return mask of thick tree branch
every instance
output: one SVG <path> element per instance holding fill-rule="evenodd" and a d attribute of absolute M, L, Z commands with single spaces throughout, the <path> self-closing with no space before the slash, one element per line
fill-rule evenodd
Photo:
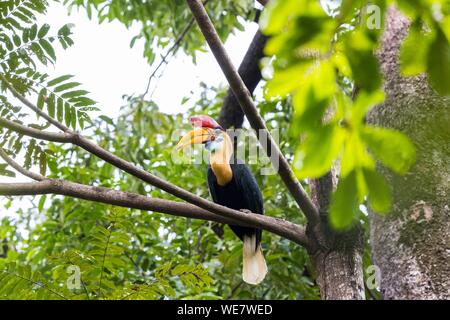
<path fill-rule="evenodd" d="M 261 132 L 264 132 L 267 137 L 267 143 L 262 143 L 263 148 L 265 149 L 275 167 L 279 166 L 279 174 L 288 189 L 304 213 L 307 218 L 309 223 L 313 226 L 320 223 L 318 211 L 299 182 L 296 178 L 286 159 L 282 154 L 277 145 L 269 133 L 263 119 L 259 114 L 253 101 L 250 93 L 234 67 L 208 15 L 200 0 L 186 0 L 199 26 L 215 57 L 227 79 L 231 89 L 253 128 L 259 137 Z"/>
<path fill-rule="evenodd" d="M 25 183 L 0 183 L 0 195 L 9 196 L 39 195 L 50 194 L 69 196 L 81 199 L 134 209 L 159 212 L 182 217 L 214 221 L 222 223 L 256 227 L 269 231 L 282 237 L 293 241 L 308 248 L 309 242 L 302 227 L 284 220 L 257 214 L 248 214 L 237 211 L 233 218 L 218 215 L 190 204 L 167 200 L 153 198 L 133 193 L 123 192 L 105 188 L 88 186 L 81 184 L 60 180 L 47 179 L 39 182 Z"/>
<path fill-rule="evenodd" d="M 210 212 L 190 204 L 185 204 L 173 201 L 153 198 L 137 194 L 113 190 L 105 188 L 88 186 L 63 180 L 49 179 L 39 174 L 30 171 L 22 167 L 6 154 L 6 153 L 0 146 L 0 157 L 2 158 L 15 169 L 25 175 L 40 182 L 37 183 L 28 183 L 0 184 L 0 195 L 25 195 L 56 194 L 60 195 L 71 196 L 82 199 L 93 201 L 130 208 L 153 211 L 191 218 L 215 221 L 230 224 L 236 224 L 246 226 L 258 227 L 273 232 L 298 243 L 309 247 L 307 238 L 303 228 L 292 223 L 279 219 L 256 214 L 249 214 L 239 211 L 231 217 L 225 217 Z"/>
<path fill-rule="evenodd" d="M 69 142 L 78 146 L 120 169 L 142 180 L 179 198 L 206 210 L 211 213 L 233 219 L 237 222 L 246 222 L 249 220 L 241 212 L 215 203 L 202 198 L 146 171 L 119 157 L 102 148 L 80 134 L 67 129 L 61 136 L 49 133 L 41 133 L 40 137 L 44 139 L 44 136 L 54 138 L 50 141 L 59 142 L 55 140 L 64 140 L 61 142 Z M 14 122 L 4 119 L 2 123 L 5 123 L 12 130 L 16 130 L 25 135 L 29 135 L 36 138 L 39 136 L 36 131 Z M 35 109 L 40 110 L 24 97 L 22 96 L 7 83 L 10 89 L 22 102 L 33 110 Z M 58 123 L 55 119 L 49 118 L 53 121 Z M 44 113 L 45 116 L 49 116 Z"/>
<path fill-rule="evenodd" d="M 9 129 L 18 133 L 38 139 L 43 140 L 54 142 L 65 143 L 71 143 L 71 134 L 44 131 L 28 127 L 13 121 L 2 118 L 0 118 L 0 128 L 4 127 L 5 128 Z"/>
<path fill-rule="evenodd" d="M 43 181 L 30 184 L 0 184 L 0 194 L 11 195 L 46 194 L 50 193 L 71 196 L 84 199 L 144 210 L 150 210 L 182 216 L 188 215 L 193 218 L 205 219 L 230 224 L 251 225 L 283 236 L 307 247 L 309 243 L 304 231 L 301 227 L 283 220 L 255 214 L 243 214 L 242 212 L 225 207 L 199 197 L 150 173 L 111 153 L 104 149 L 50 117 L 38 108 L 18 92 L 8 82 L 4 76 L 0 74 L 0 77 L 15 97 L 40 116 L 64 132 L 64 134 L 45 132 L 30 128 L 2 118 L 3 126 L 22 134 L 49 141 L 75 144 L 122 170 L 148 183 L 192 204 L 193 205 L 158 199 L 118 191 L 86 186 L 66 181 L 44 179 L 40 176 L 33 176 Z M 141 202 L 132 202 L 131 199 L 137 199 Z M 198 212 L 204 214 L 198 216 Z"/>
<path fill-rule="evenodd" d="M 259 65 L 259 61 L 264 55 L 263 50 L 268 37 L 264 35 L 258 30 L 255 35 L 239 67 L 238 72 L 247 88 L 252 94 L 262 77 Z M 232 127 L 237 128 L 241 128 L 244 120 L 244 114 L 231 89 L 229 89 L 222 105 L 218 121 L 221 126 L 225 129 Z"/>

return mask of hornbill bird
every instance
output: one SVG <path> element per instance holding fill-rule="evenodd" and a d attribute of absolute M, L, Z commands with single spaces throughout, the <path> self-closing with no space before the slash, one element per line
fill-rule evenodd
<path fill-rule="evenodd" d="M 214 119 L 204 115 L 199 115 L 191 118 L 194 129 L 183 136 L 175 148 L 180 149 L 195 144 L 203 144 L 210 153 L 207 180 L 209 189 L 214 202 L 236 210 L 247 211 L 258 214 L 264 214 L 262 195 L 254 176 L 246 165 L 241 161 L 230 161 L 233 157 L 233 146 L 230 137 Z M 250 284 L 258 284 L 263 280 L 267 272 L 267 268 L 261 247 L 261 229 L 233 225 L 229 225 L 232 230 L 243 242 L 243 268 L 242 275 L 244 281 Z"/>

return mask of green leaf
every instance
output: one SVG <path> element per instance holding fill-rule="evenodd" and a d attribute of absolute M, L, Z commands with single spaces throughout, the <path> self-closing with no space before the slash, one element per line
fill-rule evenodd
<path fill-rule="evenodd" d="M 42 50 L 41 46 L 36 43 L 32 43 L 30 48 L 36 55 L 36 56 L 42 64 L 46 65 L 47 64 L 47 60 L 46 55 L 45 55 L 43 50 Z"/>
<path fill-rule="evenodd" d="M 45 152 L 41 152 L 39 158 L 39 162 L 40 174 L 44 176 L 45 176 L 46 172 L 47 165 L 46 154 Z"/>
<path fill-rule="evenodd" d="M 61 122 L 63 121 L 64 109 L 64 102 L 62 98 L 58 97 L 57 102 L 57 119 L 60 123 Z"/>
<path fill-rule="evenodd" d="M 261 20 L 261 24 L 262 28 L 266 34 L 272 34 L 281 32 L 285 26 L 290 17 L 298 11 L 300 6 L 294 1 L 271 1 L 266 11 L 263 15 Z"/>
<path fill-rule="evenodd" d="M 356 127 L 363 123 L 365 117 L 367 113 L 370 109 L 376 105 L 381 104 L 384 100 L 385 96 L 384 91 L 380 90 L 376 90 L 372 92 L 361 91 L 356 98 L 351 108 L 351 124 Z"/>
<path fill-rule="evenodd" d="M 64 106 L 64 112 L 65 123 L 68 128 L 71 124 L 71 108 L 69 104 L 67 103 L 65 103 Z"/>
<path fill-rule="evenodd" d="M 408 137 L 402 133 L 398 131 L 390 129 L 366 126 L 362 131 L 361 134 L 362 139 L 373 153 L 383 164 L 399 174 L 405 174 L 409 169 L 415 160 L 415 147 Z"/>
<path fill-rule="evenodd" d="M 450 95 L 450 45 L 447 38 L 439 27 L 436 31 L 436 36 L 433 42 L 431 43 L 428 56 L 428 71 L 430 82 L 432 86 L 439 94 L 444 95 Z"/>
<path fill-rule="evenodd" d="M 62 96 L 63 98 L 67 99 L 76 98 L 71 100 L 76 103 L 77 99 L 81 99 L 82 97 L 79 96 L 83 96 L 89 93 L 88 91 L 84 90 L 76 90 L 74 91 L 65 92 Z M 76 97 L 80 97 L 81 98 L 78 98 Z"/>
<path fill-rule="evenodd" d="M 301 80 L 308 67 L 307 65 L 303 64 L 298 64 L 284 70 L 280 70 L 275 73 L 274 78 L 269 81 L 266 86 L 266 94 L 270 97 L 276 97 L 278 96 L 283 97 L 299 88 L 300 85 L 299 80 Z M 317 68 L 312 63 L 309 67 L 310 70 L 314 70 Z"/>
<path fill-rule="evenodd" d="M 77 110 L 75 108 L 71 108 L 71 126 L 73 130 L 76 130 L 77 119 L 78 115 L 77 114 Z"/>
<path fill-rule="evenodd" d="M 415 23 L 409 28 L 409 33 L 407 37 L 403 42 L 400 53 L 400 63 L 402 75 L 407 76 L 412 76 L 420 74 L 426 72 L 427 66 L 427 58 L 429 50 L 430 40 L 431 40 L 429 35 L 421 30 L 421 24 Z"/>
<path fill-rule="evenodd" d="M 7 49 L 7 50 L 12 51 L 14 47 L 13 43 L 9 37 L 7 35 L 3 34 L 1 38 L 0 38 L 3 43 L 5 43 L 5 45 Z"/>
<path fill-rule="evenodd" d="M 5 168 L 9 165 L 5 164 L 0 164 L 0 175 L 2 176 L 13 177 L 17 176 L 15 174 L 15 172 L 8 170 Z"/>
<path fill-rule="evenodd" d="M 75 103 L 75 107 L 83 107 L 92 106 L 96 104 L 97 102 L 89 98 L 85 97 L 81 97 L 73 100 L 76 100 L 74 101 L 72 100 L 70 101 Z"/>
<path fill-rule="evenodd" d="M 38 210 L 41 214 L 43 211 L 46 199 L 46 195 L 45 195 L 41 196 L 41 197 L 38 204 Z"/>
<path fill-rule="evenodd" d="M 37 107 L 41 110 L 42 110 L 44 106 L 44 102 L 47 93 L 45 88 L 44 88 L 40 90 L 38 97 L 37 103 Z"/>
<path fill-rule="evenodd" d="M 42 25 L 38 32 L 38 38 L 42 38 L 46 36 L 50 28 L 50 25 L 46 23 L 43 25 Z"/>
<path fill-rule="evenodd" d="M 71 82 L 58 86 L 54 89 L 55 92 L 59 92 L 63 91 L 76 87 L 80 85 L 80 83 L 76 82 Z"/>
<path fill-rule="evenodd" d="M 22 41 L 25 43 L 29 41 L 29 37 L 30 29 L 26 28 L 25 28 L 22 33 Z"/>
<path fill-rule="evenodd" d="M 332 202 L 330 208 L 330 213 L 329 217 L 331 225 L 338 230 L 348 229 L 352 224 L 354 220 L 359 214 L 359 206 L 356 175 L 356 171 L 352 171 L 347 177 L 340 179 L 337 188 L 332 197 Z"/>
<path fill-rule="evenodd" d="M 60 83 L 65 81 L 73 77 L 73 75 L 65 75 L 58 77 L 49 81 L 47 84 L 49 86 L 53 86 Z"/>
<path fill-rule="evenodd" d="M 339 14 L 338 19 L 343 20 L 360 8 L 361 4 L 361 0 L 343 0 L 339 9 Z"/>
<path fill-rule="evenodd" d="M 385 213 L 390 211 L 392 202 L 391 193 L 389 186 L 384 178 L 380 174 L 373 170 L 364 170 L 364 175 L 368 189 L 368 201 L 371 208 L 376 212 L 381 213 Z"/>
<path fill-rule="evenodd" d="M 358 133 L 360 131 L 353 130 L 346 138 L 345 145 L 341 161 L 341 168 L 340 173 L 341 177 L 346 177 L 349 173 L 362 168 L 375 169 L 375 162 L 371 156 L 367 151 L 366 147 L 360 137 Z"/>
<path fill-rule="evenodd" d="M 37 32 L 37 25 L 35 24 L 34 23 L 30 29 L 29 38 L 30 40 L 34 40 L 36 38 Z"/>
<path fill-rule="evenodd" d="M 381 86 L 381 77 L 378 60 L 375 56 L 375 48 L 376 44 L 368 31 L 364 31 L 357 29 L 347 34 L 344 45 L 346 56 L 351 68 L 352 74 L 356 86 L 361 90 L 365 90 L 369 92 L 376 90 Z"/>
<path fill-rule="evenodd" d="M 44 39 L 40 39 L 39 42 L 39 43 L 43 48 L 47 54 L 51 57 L 53 61 L 56 61 L 56 55 L 54 50 L 52 46 L 48 41 Z"/>
<path fill-rule="evenodd" d="M 105 115 L 100 115 L 99 118 L 108 124 L 112 126 L 114 126 L 114 121 L 109 117 Z"/>
<path fill-rule="evenodd" d="M 29 23 L 30 21 L 30 20 L 27 16 L 23 14 L 18 11 L 16 11 L 15 13 L 14 11 L 14 16 L 18 18 L 23 22 L 25 23 Z"/>
<path fill-rule="evenodd" d="M 301 145 L 296 155 L 296 159 L 294 163 L 294 167 L 296 174 L 300 179 L 320 177 L 328 171 L 329 171 L 332 166 L 333 162 L 342 148 L 345 136 L 345 132 L 338 126 L 330 124 L 319 129 L 306 140 L 304 144 Z"/>
<path fill-rule="evenodd" d="M 52 93 L 51 93 L 47 101 L 47 105 L 48 115 L 53 118 L 55 117 L 55 95 Z"/>
<path fill-rule="evenodd" d="M 402 11 L 403 13 L 412 18 L 416 17 L 420 12 L 423 8 L 423 5 L 421 0 L 397 0 L 397 4 Z"/>
<path fill-rule="evenodd" d="M 300 80 L 294 78 L 286 81 L 293 81 L 298 84 L 300 89 L 295 92 L 293 99 L 293 104 L 295 108 L 295 125 L 299 126 L 301 131 L 312 130 L 319 125 L 320 125 L 323 119 L 323 115 L 326 110 L 330 106 L 330 102 L 336 91 L 335 67 L 331 60 L 324 60 L 319 63 L 315 63 Z"/>
<path fill-rule="evenodd" d="M 14 34 L 13 37 L 13 41 L 15 45 L 15 46 L 19 47 L 21 45 L 21 41 L 20 37 L 16 34 Z"/>
<path fill-rule="evenodd" d="M 367 90 L 368 92 L 373 91 L 379 88 L 381 84 L 381 74 L 380 76 L 378 61 L 371 50 L 358 50 L 348 49 L 347 52 L 348 59 L 352 70 L 353 77 L 355 81 L 358 88 Z"/>
<path fill-rule="evenodd" d="M 70 23 L 65 25 L 58 30 L 58 35 L 61 36 L 66 36 L 66 37 L 71 34 L 71 30 L 74 26 L 74 24 Z"/>

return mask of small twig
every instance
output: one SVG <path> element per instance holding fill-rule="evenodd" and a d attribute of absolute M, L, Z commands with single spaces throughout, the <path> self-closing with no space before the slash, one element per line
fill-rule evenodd
<path fill-rule="evenodd" d="M 196 19 L 192 18 L 186 25 L 182 32 L 180 34 L 177 38 L 174 43 L 168 50 L 161 59 L 159 63 L 150 75 L 144 92 L 141 97 L 142 101 L 149 91 L 152 79 L 153 79 L 158 71 L 163 65 L 168 63 L 168 58 L 170 54 L 174 51 L 176 51 L 181 43 L 181 42 L 188 32 L 194 23 Z"/>
<path fill-rule="evenodd" d="M 164 64 L 168 64 L 168 59 L 169 55 L 174 51 L 174 55 L 180 45 L 185 36 L 186 36 L 194 24 L 196 19 L 192 18 L 191 18 L 181 32 L 172 45 L 162 57 L 160 62 L 159 63 L 150 75 L 147 84 L 146 88 L 144 92 L 141 97 L 142 101 L 144 98 L 148 93 L 151 83 L 152 80 L 155 76 L 158 71 Z M 204 0 L 203 5 L 207 4 L 209 0 Z"/>
<path fill-rule="evenodd" d="M 5 273 L 14 276 L 18 278 L 26 281 L 36 286 L 46 289 L 46 290 L 62 299 L 66 300 L 70 300 L 68 298 L 56 291 L 51 288 L 50 288 L 48 284 L 42 281 L 36 281 L 30 278 L 25 277 L 13 272 L 11 272 L 7 270 L 0 270 L 0 273 Z"/>
<path fill-rule="evenodd" d="M 100 275 L 99 283 L 98 288 L 98 296 L 100 297 L 102 294 L 102 283 L 105 269 L 105 265 L 107 253 L 113 229 L 113 227 L 115 224 L 116 220 L 113 221 L 111 222 L 108 228 L 107 242 L 106 243 L 102 257 L 102 261 Z M 115 218 L 116 219 L 116 215 Z"/>
<path fill-rule="evenodd" d="M 228 300 L 232 298 L 236 292 L 244 283 L 241 279 L 238 284 L 235 286 L 233 288 L 231 292 L 229 297 L 226 299 Z"/>

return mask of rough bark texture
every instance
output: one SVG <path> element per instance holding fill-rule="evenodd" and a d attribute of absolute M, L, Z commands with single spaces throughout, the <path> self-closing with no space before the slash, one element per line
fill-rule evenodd
<path fill-rule="evenodd" d="M 310 183 L 311 196 L 314 203 L 320 209 L 324 238 L 317 240 L 307 227 L 307 232 L 309 237 L 316 240 L 316 247 L 310 253 L 315 270 L 321 294 L 321 298 L 325 300 L 343 300 L 347 299 L 356 300 L 365 299 L 364 282 L 362 264 L 363 236 L 359 226 L 349 232 L 341 233 L 336 233 L 328 226 L 327 211 L 330 203 L 331 195 L 337 183 L 337 177 L 334 170 L 321 178 L 312 180 Z"/>
<path fill-rule="evenodd" d="M 386 104 L 377 107 L 368 115 L 368 122 L 378 125 L 397 129 L 407 134 L 413 141 L 417 149 L 417 161 L 406 176 L 398 176 L 383 168 L 382 172 L 392 187 L 394 205 L 392 211 L 385 217 L 374 214 L 370 214 L 370 232 L 374 261 L 381 271 L 381 291 L 385 299 L 450 299 L 450 218 L 449 200 L 450 196 L 450 99 L 438 96 L 430 89 L 425 75 L 405 78 L 399 75 L 398 55 L 401 42 L 407 33 L 408 21 L 394 8 L 390 8 L 387 17 L 384 36 L 379 56 L 385 80 Z"/>
<path fill-rule="evenodd" d="M 327 253 L 321 252 L 313 256 L 313 261 L 317 275 L 317 281 L 320 287 L 321 299 L 326 300 L 361 300 L 365 299 L 365 295 L 363 279 L 362 256 L 359 250 L 350 250 L 346 252 L 341 250 L 333 250 Z"/>

